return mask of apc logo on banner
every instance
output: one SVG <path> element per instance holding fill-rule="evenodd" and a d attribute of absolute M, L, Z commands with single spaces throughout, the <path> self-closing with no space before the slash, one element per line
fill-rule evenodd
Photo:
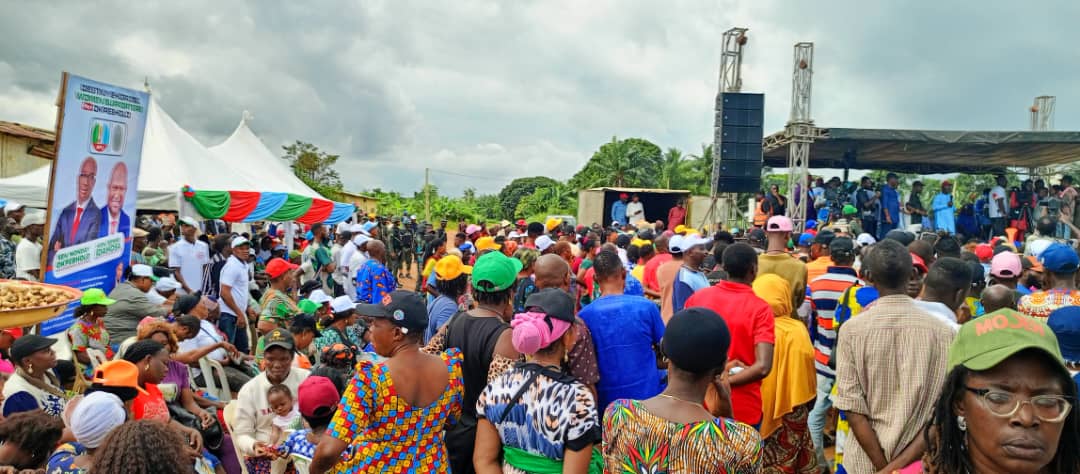
<path fill-rule="evenodd" d="M 96 154 L 113 155 L 123 155 L 125 147 L 127 135 L 126 124 L 96 118 L 91 120 L 89 129 L 90 131 L 89 151 Z"/>

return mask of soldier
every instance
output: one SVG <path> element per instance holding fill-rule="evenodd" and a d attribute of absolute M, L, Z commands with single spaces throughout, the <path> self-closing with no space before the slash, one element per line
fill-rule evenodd
<path fill-rule="evenodd" d="M 384 233 L 387 250 L 387 267 L 396 280 L 400 280 L 400 276 L 401 264 L 403 259 L 402 252 L 402 244 L 401 237 L 402 231 L 399 217 L 395 216 L 392 219 L 392 223 L 384 228 Z"/>
<path fill-rule="evenodd" d="M 415 254 L 415 249 L 414 240 L 416 229 L 416 224 L 415 220 L 409 219 L 404 229 L 401 230 L 400 236 L 401 245 L 400 250 L 401 262 L 401 266 L 404 270 L 405 274 L 405 278 L 411 278 L 411 271 Z"/>

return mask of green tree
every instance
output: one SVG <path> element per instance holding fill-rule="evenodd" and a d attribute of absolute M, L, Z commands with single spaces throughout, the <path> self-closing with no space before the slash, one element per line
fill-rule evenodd
<path fill-rule="evenodd" d="M 627 187 L 654 187 L 658 185 L 661 160 L 661 149 L 649 141 L 638 138 L 630 138 L 623 140 L 613 137 L 611 141 L 603 145 L 593 155 L 583 168 L 574 175 L 569 182 L 570 187 L 576 190 L 604 186 Z"/>
<path fill-rule="evenodd" d="M 525 197 L 533 194 L 538 188 L 555 186 L 559 184 L 556 180 L 542 176 L 534 176 L 514 179 L 500 191 L 497 197 L 500 206 L 497 211 L 492 217 L 497 217 L 503 219 L 513 219 L 515 216 L 515 212 L 521 200 Z"/>
<path fill-rule="evenodd" d="M 311 188 L 323 196 L 333 199 L 337 199 L 339 193 L 342 189 L 342 184 L 338 172 L 333 168 L 340 156 L 321 151 L 316 145 L 298 140 L 293 145 L 283 146 L 285 153 L 283 158 L 288 161 L 295 175 Z"/>
<path fill-rule="evenodd" d="M 576 193 L 567 185 L 557 183 L 552 186 L 539 188 L 532 194 L 522 199 L 517 207 L 515 215 L 534 220 L 541 219 L 547 215 L 572 215 L 576 213 L 577 202 Z"/>
<path fill-rule="evenodd" d="M 659 186 L 666 189 L 687 189 L 692 187 L 693 177 L 693 161 L 684 156 L 681 151 L 675 148 L 668 148 L 661 158 Z"/>

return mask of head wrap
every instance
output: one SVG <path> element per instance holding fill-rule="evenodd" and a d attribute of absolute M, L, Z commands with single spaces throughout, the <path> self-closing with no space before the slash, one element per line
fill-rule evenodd
<path fill-rule="evenodd" d="M 775 316 L 780 317 L 789 316 L 792 312 L 792 288 L 790 283 L 783 278 L 775 274 L 764 274 L 756 278 L 752 285 L 754 293 L 760 298 L 769 304 Z"/>
<path fill-rule="evenodd" d="M 538 312 L 517 313 L 511 322 L 512 332 L 512 344 L 518 352 L 531 355 L 549 346 L 565 334 L 572 324 L 556 318 L 549 318 L 546 314 Z"/>
<path fill-rule="evenodd" d="M 126 419 L 126 411 L 122 402 L 117 396 L 106 392 L 94 392 L 85 396 L 80 400 L 70 416 L 69 426 L 77 441 L 88 448 L 93 449 L 100 446 L 110 431 L 124 423 Z"/>

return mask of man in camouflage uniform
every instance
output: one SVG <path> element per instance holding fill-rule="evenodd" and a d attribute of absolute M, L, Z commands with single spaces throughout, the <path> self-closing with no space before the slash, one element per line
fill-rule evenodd
<path fill-rule="evenodd" d="M 401 280 L 402 259 L 404 260 L 402 249 L 402 229 L 401 218 L 394 216 L 391 225 L 383 228 L 383 232 L 386 236 L 387 252 L 387 268 L 394 277 L 394 280 Z"/>
<path fill-rule="evenodd" d="M 415 254 L 415 249 L 414 240 L 416 228 L 416 221 L 409 219 L 404 229 L 400 229 L 400 236 L 401 248 L 400 252 L 401 262 L 401 268 L 404 270 L 405 278 L 411 278 L 411 272 Z"/>

